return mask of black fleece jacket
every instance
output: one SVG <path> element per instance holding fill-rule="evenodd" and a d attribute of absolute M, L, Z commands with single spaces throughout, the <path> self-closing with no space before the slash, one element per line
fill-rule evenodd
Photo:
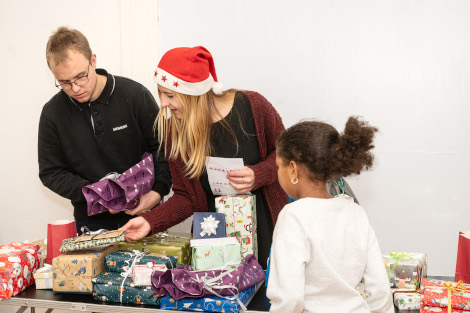
<path fill-rule="evenodd" d="M 121 173 L 140 161 L 144 152 L 149 152 L 153 154 L 155 165 L 155 183 L 152 189 L 163 196 L 169 193 L 171 185 L 171 176 L 167 162 L 162 155 L 157 155 L 158 144 L 153 127 L 159 108 L 149 90 L 142 85 L 130 79 L 109 74 L 104 69 L 97 69 L 97 74 L 107 76 L 105 88 L 96 100 L 85 103 L 75 101 L 62 91 L 58 92 L 43 108 L 39 124 L 38 148 L 39 176 L 44 185 L 61 196 L 70 199 L 74 207 L 74 214 L 77 224 L 102 224 L 108 228 L 121 226 L 131 217 L 124 213 L 114 214 L 104 213 L 88 217 L 85 199 L 82 193 L 82 187 L 99 180 L 110 172 Z"/>

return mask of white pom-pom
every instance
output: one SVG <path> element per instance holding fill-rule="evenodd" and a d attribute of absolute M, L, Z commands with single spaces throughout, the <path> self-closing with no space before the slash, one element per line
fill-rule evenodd
<path fill-rule="evenodd" d="M 214 82 L 212 86 L 212 89 L 214 93 L 218 95 L 222 94 L 223 90 L 223 84 L 219 82 Z"/>

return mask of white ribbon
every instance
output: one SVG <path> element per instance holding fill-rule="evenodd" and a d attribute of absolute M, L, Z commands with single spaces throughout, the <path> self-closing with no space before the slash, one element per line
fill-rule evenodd
<path fill-rule="evenodd" d="M 188 239 L 188 237 L 172 235 L 169 235 L 168 232 L 164 231 L 166 232 L 159 232 L 154 235 L 155 238 L 163 238 L 167 237 L 172 238 L 177 238 Z"/>
<path fill-rule="evenodd" d="M 232 285 L 224 285 L 219 282 L 222 278 L 230 273 L 230 271 L 226 271 L 215 277 L 204 276 L 200 277 L 197 274 L 196 278 L 189 277 L 198 283 L 203 283 L 203 288 L 218 297 L 223 298 L 227 300 L 236 300 L 240 306 L 243 312 L 247 310 L 247 309 L 239 297 L 239 293 L 238 288 Z M 232 292 L 233 296 L 225 296 L 221 295 L 214 290 L 227 289 Z M 234 293 L 231 289 L 235 289 Z"/>
<path fill-rule="evenodd" d="M 116 172 L 111 172 L 109 173 L 99 180 L 100 181 L 102 181 L 106 179 L 118 180 L 118 179 L 120 175 Z"/>
<path fill-rule="evenodd" d="M 123 286 L 127 278 L 132 271 L 132 267 L 136 264 L 136 262 L 146 255 L 146 253 L 138 251 L 139 250 L 133 250 L 130 252 L 135 254 L 134 258 L 131 264 L 131 259 L 125 261 L 128 265 L 122 267 L 124 271 L 120 274 L 123 278 L 120 289 L 120 302 L 122 303 Z"/>

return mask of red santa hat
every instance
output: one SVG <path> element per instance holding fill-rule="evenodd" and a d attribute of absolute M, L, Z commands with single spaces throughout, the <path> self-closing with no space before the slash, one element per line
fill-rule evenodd
<path fill-rule="evenodd" d="M 217 94 L 221 94 L 223 90 L 223 85 L 218 82 L 212 56 L 208 50 L 201 46 L 191 48 L 185 47 L 175 48 L 165 53 L 161 59 L 154 74 L 154 79 L 157 84 L 161 86 L 182 94 L 197 96 L 205 94 L 212 89 Z"/>

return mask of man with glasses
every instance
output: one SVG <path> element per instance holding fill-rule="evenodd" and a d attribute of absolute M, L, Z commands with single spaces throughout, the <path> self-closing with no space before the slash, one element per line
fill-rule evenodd
<path fill-rule="evenodd" d="M 116 229 L 124 225 L 133 215 L 144 213 L 156 206 L 169 191 L 171 186 L 171 177 L 167 163 L 158 152 L 158 144 L 153 127 L 159 109 L 152 95 L 144 86 L 127 78 L 111 75 L 104 70 L 96 68 L 97 57 L 92 52 L 85 36 L 77 30 L 61 27 L 49 38 L 46 50 L 46 57 L 48 65 L 55 78 L 55 84 L 60 90 L 43 108 L 39 124 L 38 148 L 39 176 L 43 184 L 56 193 L 71 200 L 74 208 L 74 214 L 79 234 L 82 226 L 87 226 L 89 230 L 108 229 Z M 121 212 L 117 214 L 104 213 L 88 216 L 86 202 L 82 192 L 82 187 L 98 181 L 111 172 L 122 173 L 140 161 L 145 151 L 153 154 L 155 165 L 155 183 L 151 191 L 141 197 L 139 206 L 129 212 Z"/>

